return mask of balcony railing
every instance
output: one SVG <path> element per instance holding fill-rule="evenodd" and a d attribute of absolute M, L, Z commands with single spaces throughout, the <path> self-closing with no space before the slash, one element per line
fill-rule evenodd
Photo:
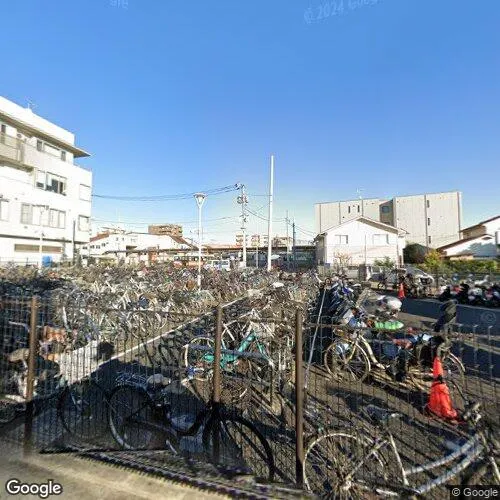
<path fill-rule="evenodd" d="M 3 133 L 0 133 L 0 156 L 21 164 L 24 164 L 25 160 L 25 148 L 26 144 L 21 140 L 7 135 Z"/>
<path fill-rule="evenodd" d="M 90 168 L 66 161 L 63 160 L 58 156 L 52 153 L 39 149 L 31 144 L 25 142 L 25 140 L 10 136 L 0 132 L 0 158 L 5 158 L 27 168 L 39 167 L 36 163 L 37 155 L 44 155 L 52 159 L 59 160 L 70 165 L 78 167 L 90 171 Z"/>

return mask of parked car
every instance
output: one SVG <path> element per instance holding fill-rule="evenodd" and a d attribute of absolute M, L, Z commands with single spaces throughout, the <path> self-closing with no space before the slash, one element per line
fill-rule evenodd
<path fill-rule="evenodd" d="M 432 286 L 434 283 L 434 278 L 423 270 L 412 265 L 406 265 L 403 267 L 394 269 L 386 273 L 387 281 L 388 284 L 395 284 L 399 283 L 399 277 L 407 275 L 412 273 L 415 283 L 424 286 Z"/>

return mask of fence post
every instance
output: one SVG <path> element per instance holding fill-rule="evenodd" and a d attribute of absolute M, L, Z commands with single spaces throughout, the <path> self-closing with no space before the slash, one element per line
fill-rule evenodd
<path fill-rule="evenodd" d="M 303 421 L 304 401 L 303 358 L 302 329 L 302 316 L 301 311 L 297 308 L 295 319 L 295 374 L 296 408 L 295 421 L 296 443 L 296 483 L 298 487 L 303 488 L 303 471 L 304 449 Z"/>
<path fill-rule="evenodd" d="M 222 326 L 222 307 L 220 304 L 217 306 L 216 319 L 215 344 L 214 354 L 213 377 L 213 386 L 212 403 L 214 411 L 218 412 L 220 407 L 221 391 L 221 348 Z M 212 427 L 213 459 L 215 464 L 219 463 L 220 455 L 220 435 L 219 420 L 216 418 Z"/>
<path fill-rule="evenodd" d="M 28 370 L 27 375 L 27 380 L 26 399 L 27 403 L 26 407 L 24 431 L 24 454 L 27 455 L 31 453 L 33 448 L 32 435 L 34 411 L 34 404 L 33 400 L 37 350 L 37 329 L 38 307 L 38 298 L 34 295 L 31 300 L 30 317 L 29 344 Z"/>

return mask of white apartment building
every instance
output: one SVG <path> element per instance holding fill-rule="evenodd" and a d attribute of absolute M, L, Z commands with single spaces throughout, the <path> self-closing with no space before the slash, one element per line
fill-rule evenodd
<path fill-rule="evenodd" d="M 147 233 L 120 231 L 106 231 L 91 238 L 89 243 L 82 245 L 81 252 L 82 258 L 86 259 L 90 257 L 96 260 L 105 260 L 118 261 L 122 260 L 126 263 L 148 262 L 151 258 L 151 254 L 155 254 L 155 261 L 160 252 L 166 250 L 190 250 L 194 247 L 180 236 L 158 235 Z"/>
<path fill-rule="evenodd" d="M 462 227 L 462 204 L 461 193 L 457 191 L 393 197 L 390 201 L 376 198 L 320 203 L 315 205 L 316 232 L 321 233 L 331 227 L 362 216 L 388 224 L 406 231 L 407 235 L 406 239 L 408 243 L 417 243 L 430 248 L 437 248 L 459 239 Z"/>
<path fill-rule="evenodd" d="M 12 262 L 20 264 L 38 264 L 40 260 L 40 246 L 43 259 L 55 262 L 73 258 L 74 246 L 89 241 L 92 185 L 92 172 L 75 164 L 75 159 L 90 156 L 87 152 L 76 146 L 74 134 L 33 113 L 31 109 L 20 106 L 0 96 L 0 263 Z"/>

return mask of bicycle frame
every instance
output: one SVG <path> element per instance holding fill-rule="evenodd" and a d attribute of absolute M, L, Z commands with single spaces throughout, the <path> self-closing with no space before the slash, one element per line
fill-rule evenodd
<path fill-rule="evenodd" d="M 397 445 L 391 432 L 387 430 L 384 436 L 375 441 L 369 451 L 353 468 L 350 474 L 347 476 L 346 481 L 351 480 L 355 474 L 363 465 L 367 459 L 374 455 L 385 446 L 390 445 L 401 473 L 403 485 L 393 485 L 382 483 L 379 486 L 383 487 L 385 493 L 389 493 L 386 488 L 396 495 L 404 492 L 416 494 L 423 494 L 445 483 L 463 471 L 473 463 L 483 452 L 485 448 L 481 441 L 485 441 L 482 431 L 472 437 L 457 450 L 437 460 L 407 469 L 404 468 L 401 457 L 398 450 Z M 417 488 L 412 488 L 408 480 L 409 476 L 419 473 L 432 470 L 455 461 L 461 456 L 465 456 L 457 464 L 435 479 L 421 485 Z"/>

